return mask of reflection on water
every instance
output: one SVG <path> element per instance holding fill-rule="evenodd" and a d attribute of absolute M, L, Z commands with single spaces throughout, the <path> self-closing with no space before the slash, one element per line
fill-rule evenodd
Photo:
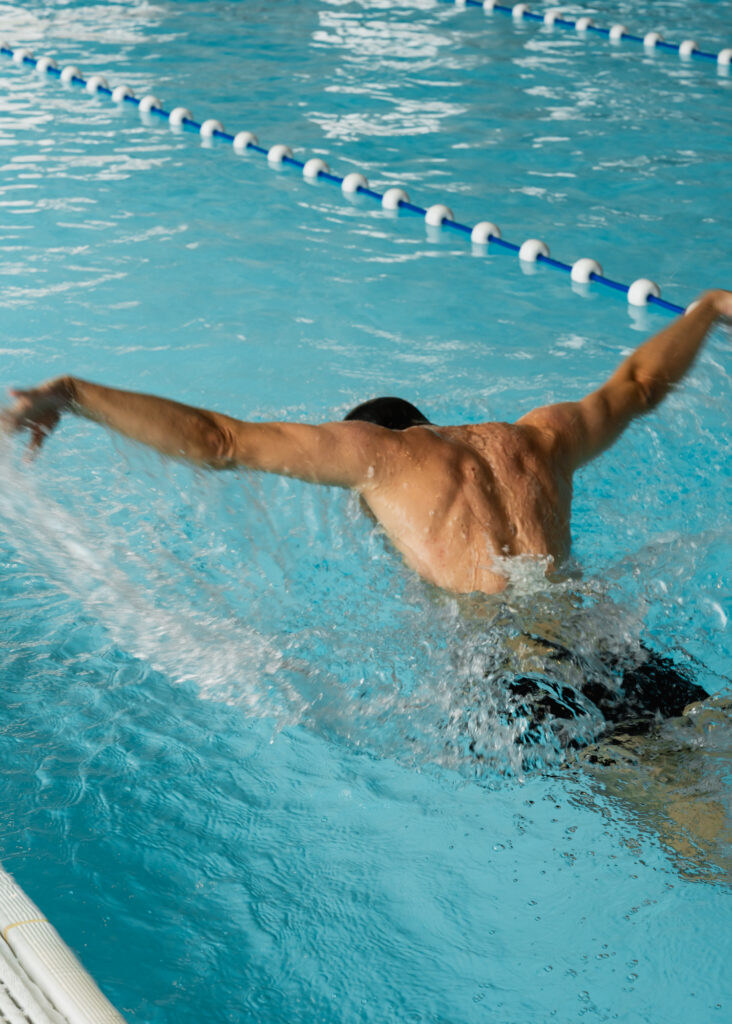
<path fill-rule="evenodd" d="M 118 444 L 109 477 L 66 469 L 53 440 L 34 467 L 21 464 L 17 445 L 4 442 L 0 456 L 0 531 L 19 571 L 6 574 L 6 600 L 34 586 L 35 573 L 67 597 L 49 605 L 47 628 L 61 643 L 78 622 L 91 617 L 120 650 L 180 682 L 193 682 L 202 697 L 235 705 L 272 722 L 274 730 L 297 724 L 332 740 L 424 769 L 436 764 L 493 787 L 535 771 L 582 773 L 597 791 L 617 800 L 643 831 L 654 831 L 691 874 L 730 877 L 728 779 L 732 734 L 725 704 L 708 701 L 679 718 L 689 700 L 681 696 L 666 723 L 628 703 L 629 680 L 652 664 L 660 668 L 661 686 L 671 686 L 669 670 L 692 688 L 689 657 L 652 654 L 643 636 L 646 595 L 653 595 L 652 578 L 639 587 L 635 569 L 626 579 L 617 566 L 611 579 L 582 579 L 575 567 L 549 580 L 541 559 L 504 560 L 509 585 L 498 597 L 451 597 L 421 582 L 400 565 L 382 532 L 364 517 L 351 496 L 270 478 L 206 475 L 148 460 L 125 444 Z M 688 544 L 686 570 L 692 574 L 698 548 Z M 725 685 L 704 672 L 703 685 L 714 691 Z"/>

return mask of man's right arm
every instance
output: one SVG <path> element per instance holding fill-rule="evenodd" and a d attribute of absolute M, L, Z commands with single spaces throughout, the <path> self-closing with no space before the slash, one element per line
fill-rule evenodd
<path fill-rule="evenodd" d="M 567 402 L 536 409 L 517 422 L 534 427 L 551 436 L 558 445 L 560 454 L 567 457 L 572 470 L 593 459 L 613 443 L 633 419 L 655 408 L 690 369 L 710 328 L 720 319 L 732 319 L 732 291 L 716 290 L 705 293 L 694 307 L 636 349 L 618 368 L 605 384 L 578 402 Z"/>
<path fill-rule="evenodd" d="M 338 422 L 315 425 L 285 422 L 254 423 L 153 395 L 120 390 L 71 377 L 61 377 L 31 389 L 12 391 L 16 403 L 2 417 L 11 430 L 30 429 L 32 448 L 39 448 L 65 411 L 72 412 L 97 422 L 164 455 L 214 469 L 243 467 L 300 478 L 309 482 L 364 489 L 380 481 L 388 471 L 389 460 L 400 440 L 398 435 L 373 424 L 358 422 Z"/>

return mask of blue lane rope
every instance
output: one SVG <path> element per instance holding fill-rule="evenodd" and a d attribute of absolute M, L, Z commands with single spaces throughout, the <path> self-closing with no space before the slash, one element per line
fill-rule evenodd
<path fill-rule="evenodd" d="M 426 208 L 411 202 L 401 189 L 390 189 L 384 194 L 369 187 L 365 179 L 355 172 L 344 177 L 334 174 L 325 165 L 312 176 L 339 186 L 344 192 L 361 194 L 376 200 L 386 209 L 402 210 L 423 217 L 427 224 L 468 235 L 479 251 L 484 251 L 489 244 L 518 254 L 522 260 L 542 263 L 570 275 L 573 281 L 585 284 L 594 282 L 624 294 L 632 306 L 651 304 L 676 314 L 683 314 L 686 308 L 661 298 L 659 286 L 644 277 L 628 285 L 605 276 L 597 262 L 584 257 L 571 265 L 551 257 L 546 243 L 530 238 L 522 246 L 503 239 L 497 226 L 485 221 L 472 227 L 456 220 L 448 207 L 439 204 Z M 86 79 L 75 65 L 61 69 L 51 58 L 36 59 L 29 50 L 11 48 L 5 43 L 0 43 L 0 54 L 11 57 L 16 64 L 42 71 L 66 83 L 84 87 L 87 91 L 113 98 L 121 89 L 122 95 L 118 102 L 133 105 L 143 113 L 154 115 L 171 123 L 187 127 L 208 138 L 215 138 L 236 145 L 237 137 L 224 130 L 220 123 L 212 119 L 202 123 L 195 120 L 186 108 L 175 108 L 172 112 L 166 111 L 154 96 L 136 97 L 124 85 L 113 90 L 102 76 L 93 75 Z M 250 133 L 239 133 L 249 137 L 242 147 L 264 156 L 273 162 L 289 165 L 303 171 L 307 163 L 293 156 L 286 146 L 263 148 Z M 396 198 L 391 206 L 387 205 L 388 192 L 397 192 L 401 198 Z M 348 178 L 359 179 L 357 183 L 349 183 Z M 274 157 L 273 150 L 282 150 Z"/>
<path fill-rule="evenodd" d="M 717 63 L 719 71 L 725 72 L 732 62 L 732 48 L 725 48 L 716 53 L 699 50 L 693 40 L 685 40 L 681 43 L 667 42 L 657 32 L 649 32 L 642 36 L 630 33 L 624 25 L 616 24 L 608 28 L 594 24 L 591 18 L 582 15 L 573 20 L 564 17 L 558 9 L 554 8 L 544 13 L 532 12 L 526 4 L 516 4 L 509 6 L 485 0 L 438 0 L 462 9 L 468 7 L 481 8 L 487 13 L 497 12 L 510 16 L 516 21 L 531 21 L 573 30 L 579 34 L 594 34 L 616 41 L 639 43 L 649 50 L 656 48 L 676 53 L 682 57 L 700 59 Z"/>

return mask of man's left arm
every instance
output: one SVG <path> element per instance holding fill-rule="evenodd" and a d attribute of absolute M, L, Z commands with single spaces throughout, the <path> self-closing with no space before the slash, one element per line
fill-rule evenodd
<path fill-rule="evenodd" d="M 689 371 L 711 327 L 719 320 L 732 320 L 732 291 L 717 289 L 703 294 L 694 306 L 640 346 L 624 360 L 608 380 L 599 388 L 577 402 L 566 402 L 535 409 L 517 421 L 518 425 L 535 428 L 556 442 L 555 446 L 572 471 L 594 458 L 607 448 L 618 438 L 633 419 L 654 409 Z"/>

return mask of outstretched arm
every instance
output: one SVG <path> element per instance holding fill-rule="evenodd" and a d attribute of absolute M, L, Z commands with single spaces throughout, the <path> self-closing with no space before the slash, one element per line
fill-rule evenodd
<path fill-rule="evenodd" d="M 535 427 L 548 434 L 558 446 L 560 455 L 567 458 L 572 470 L 594 458 L 614 442 L 634 418 L 651 410 L 661 402 L 675 383 L 681 380 L 691 367 L 710 328 L 720 319 L 732 319 L 732 291 L 717 290 L 705 293 L 692 310 L 675 320 L 633 352 L 618 368 L 605 384 L 578 402 L 563 403 L 536 409 L 517 422 Z"/>
<path fill-rule="evenodd" d="M 12 391 L 17 402 L 2 417 L 12 430 L 27 428 L 31 431 L 31 448 L 38 448 L 56 425 L 64 412 L 71 412 L 99 422 L 119 433 L 154 448 L 163 454 L 215 469 L 235 468 L 239 466 L 297 477 L 311 482 L 358 488 L 378 478 L 393 433 L 365 422 L 329 423 L 317 426 L 291 423 L 252 423 L 151 395 L 114 389 L 71 377 L 62 377 L 33 389 Z"/>

